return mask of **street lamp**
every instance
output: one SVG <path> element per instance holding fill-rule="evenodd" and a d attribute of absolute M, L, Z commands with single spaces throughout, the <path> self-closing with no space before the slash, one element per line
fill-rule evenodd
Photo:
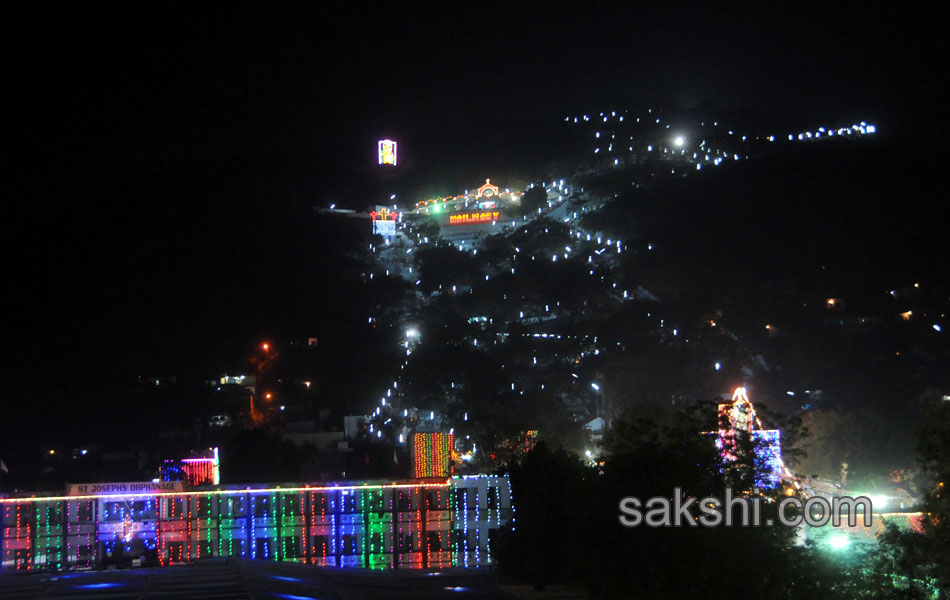
<path fill-rule="evenodd" d="M 591 382 L 591 387 L 594 391 L 594 401 L 595 417 L 606 417 L 605 412 L 605 408 L 603 396 L 600 395 L 601 388 L 599 384 L 595 382 Z M 597 402 L 599 398 L 600 402 Z"/>

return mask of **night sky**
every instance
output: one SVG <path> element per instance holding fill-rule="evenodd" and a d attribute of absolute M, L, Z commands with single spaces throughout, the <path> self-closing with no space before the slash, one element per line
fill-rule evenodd
<path fill-rule="evenodd" d="M 278 305 L 288 296 L 269 292 L 286 280 L 264 268 L 300 246 L 294 239 L 269 239 L 266 227 L 334 198 L 359 209 L 372 202 L 350 196 L 371 170 L 377 138 L 392 135 L 420 179 L 454 160 L 469 160 L 480 131 L 503 137 L 512 123 L 553 123 L 567 114 L 661 103 L 686 109 L 706 100 L 726 110 L 745 110 L 813 122 L 821 118 L 867 119 L 910 136 L 944 128 L 928 121 L 946 102 L 938 67 L 944 45 L 927 6 L 880 11 L 870 3 L 831 13 L 807 12 L 797 5 L 669 10 L 658 4 L 557 11 L 542 3 L 492 6 L 352 3 L 307 11 L 284 4 L 262 6 L 245 3 L 214 8 L 169 3 L 149 8 L 45 7 L 8 22 L 12 77 L 7 81 L 9 185 L 3 222 L 8 307 L 4 340 L 3 454 L 10 457 L 17 440 L 35 430 L 69 431 L 81 415 L 125 411 L 119 382 L 154 364 L 170 370 L 218 351 L 240 356 L 255 336 L 278 332 L 299 310 Z M 314 280 L 335 277 L 331 237 L 310 248 Z M 225 285 L 208 274 L 231 268 Z M 332 318 L 332 303 L 320 299 L 323 318 Z"/>
<path fill-rule="evenodd" d="M 925 104 L 943 90 L 935 69 L 941 45 L 925 9 L 906 7 L 883 13 L 867 3 L 858 9 L 822 13 L 789 7 L 659 9 L 663 3 L 631 3 L 623 7 L 559 11 L 537 4 L 473 9 L 432 4 L 401 5 L 348 3 L 331 11 L 303 12 L 284 5 L 262 7 L 244 3 L 221 11 L 173 3 L 156 10 L 87 10 L 72 7 L 31 14 L 16 24 L 12 122 L 16 133 L 17 161 L 36 174 L 27 190 L 47 190 L 76 199 L 142 175 L 193 163 L 238 155 L 280 154 L 311 158 L 315 169 L 367 161 L 367 144 L 386 132 L 424 139 L 428 145 L 459 144 L 455 133 L 477 122 L 627 106 L 653 99 L 684 107 L 711 100 L 719 106 L 814 118 L 861 113 L 870 119 L 897 122 L 908 118 L 908 102 Z"/>

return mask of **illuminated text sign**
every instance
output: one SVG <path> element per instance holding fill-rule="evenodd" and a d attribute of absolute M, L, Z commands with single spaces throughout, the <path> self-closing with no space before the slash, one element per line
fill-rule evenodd
<path fill-rule="evenodd" d="M 67 484 L 67 496 L 121 494 L 144 494 L 160 492 L 183 492 L 183 487 L 181 481 L 161 482 L 132 482 Z"/>
<path fill-rule="evenodd" d="M 482 211 L 480 212 L 474 212 L 455 214 L 449 216 L 449 225 L 456 225 L 479 224 L 490 223 L 499 219 L 500 211 Z"/>

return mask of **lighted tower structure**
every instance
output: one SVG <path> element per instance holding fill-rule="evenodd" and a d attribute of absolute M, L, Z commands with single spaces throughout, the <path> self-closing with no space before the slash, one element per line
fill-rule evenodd
<path fill-rule="evenodd" d="M 772 489 L 777 487 L 783 477 L 791 478 L 791 474 L 785 466 L 781 454 L 780 429 L 764 429 L 748 397 L 746 387 L 739 387 L 734 391 L 731 402 L 718 405 L 719 426 L 717 444 L 724 462 L 730 463 L 738 460 L 740 452 L 739 441 L 744 438 L 752 443 L 754 455 L 753 462 L 755 469 L 754 482 L 757 487 Z"/>

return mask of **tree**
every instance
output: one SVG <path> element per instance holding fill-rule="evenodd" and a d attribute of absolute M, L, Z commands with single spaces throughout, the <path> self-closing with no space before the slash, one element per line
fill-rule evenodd
<path fill-rule="evenodd" d="M 535 186 L 527 190 L 522 197 L 521 202 L 521 215 L 536 214 L 539 208 L 545 208 L 547 205 L 547 194 L 544 188 L 539 186 Z"/>
<path fill-rule="evenodd" d="M 501 536 L 496 553 L 503 572 L 525 578 L 539 588 L 547 584 L 575 582 L 581 573 L 581 566 L 568 539 L 578 543 L 592 532 L 577 516 L 584 515 L 580 503 L 585 495 L 584 484 L 592 475 L 577 457 L 564 451 L 552 451 L 541 441 L 525 458 L 521 465 L 512 465 L 510 475 L 518 509 L 518 529 Z"/>
<path fill-rule="evenodd" d="M 541 443 L 510 471 L 518 514 L 517 529 L 501 539 L 497 552 L 502 573 L 527 576 L 536 586 L 557 583 L 584 584 L 595 598 L 734 598 L 766 595 L 770 597 L 823 598 L 838 594 L 848 582 L 845 567 L 829 563 L 812 548 L 795 546 L 794 530 L 781 527 L 622 527 L 619 521 L 619 501 L 627 496 L 670 498 L 676 487 L 689 497 L 724 497 L 726 482 L 720 471 L 720 457 L 707 432 L 710 427 L 708 406 L 698 404 L 695 410 L 680 411 L 667 427 L 650 420 L 618 420 L 604 440 L 605 454 L 594 468 L 565 452 L 554 452 Z M 761 504 L 763 517 L 774 519 L 777 502 Z"/>
<path fill-rule="evenodd" d="M 311 445 L 298 445 L 284 439 L 277 434 L 264 429 L 238 430 L 222 448 L 221 457 L 222 482 L 227 483 L 244 483 L 286 481 L 299 481 L 306 478 L 303 470 L 312 471 L 312 464 L 319 461 L 317 449 Z"/>
<path fill-rule="evenodd" d="M 918 453 L 923 475 L 922 487 L 924 492 L 922 532 L 900 531 L 891 524 L 881 538 L 887 551 L 886 561 L 896 574 L 907 577 L 912 587 L 924 589 L 926 578 L 932 577 L 944 595 L 950 593 L 950 403 L 941 399 L 939 395 L 930 402 L 927 418 L 919 436 Z"/>
<path fill-rule="evenodd" d="M 419 234 L 422 238 L 429 237 L 430 239 L 434 239 L 440 234 L 441 227 L 437 219 L 431 216 L 427 216 L 413 224 L 412 229 L 412 233 Z"/>
<path fill-rule="evenodd" d="M 426 294 L 441 289 L 446 292 L 454 285 L 469 285 L 479 280 L 481 273 L 481 264 L 468 253 L 462 252 L 452 246 L 438 246 L 421 248 L 415 255 L 416 264 L 421 282 L 419 289 Z"/>

